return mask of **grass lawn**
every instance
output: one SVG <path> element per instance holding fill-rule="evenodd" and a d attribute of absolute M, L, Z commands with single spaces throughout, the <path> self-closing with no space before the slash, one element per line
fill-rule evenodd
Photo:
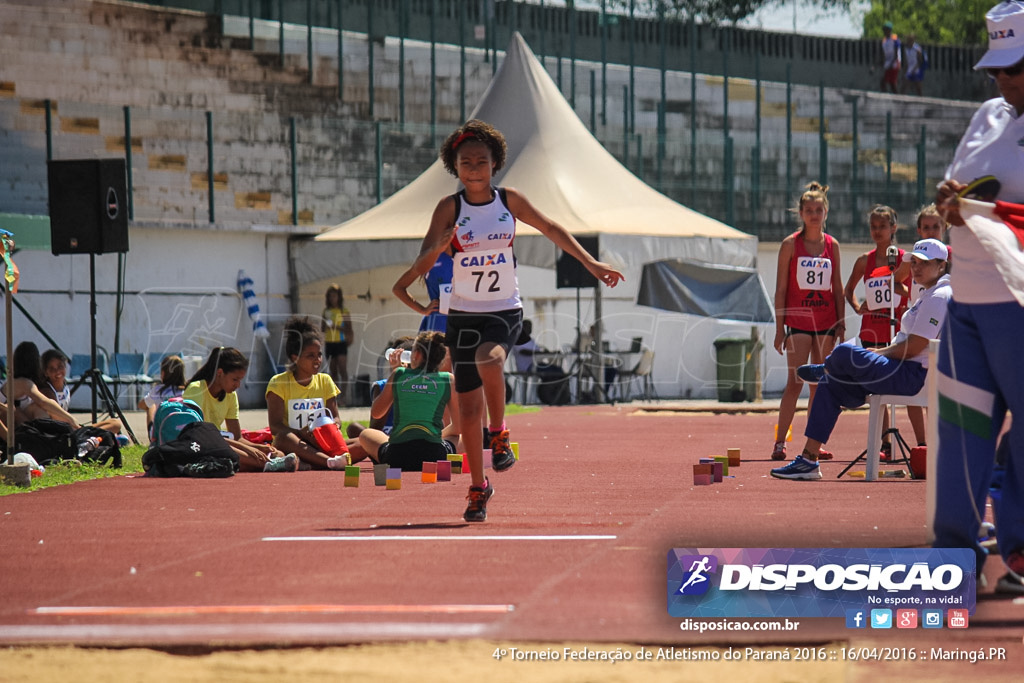
<path fill-rule="evenodd" d="M 0 483 L 0 496 L 11 494 L 28 492 L 48 487 L 95 479 L 143 472 L 142 457 L 148 447 L 141 445 L 133 445 L 121 449 L 123 468 L 115 469 L 107 465 L 99 466 L 71 461 L 49 466 L 41 477 L 33 477 L 28 488 Z M 539 412 L 540 406 L 522 406 L 510 403 L 506 408 L 506 415 Z"/>
<path fill-rule="evenodd" d="M 40 477 L 33 477 L 29 488 L 4 484 L 0 484 L 0 496 L 17 493 L 23 493 L 49 487 L 82 481 L 143 472 L 141 460 L 146 447 L 141 445 L 133 445 L 121 449 L 123 467 L 119 469 L 112 468 L 108 465 L 100 466 L 72 461 L 68 461 L 46 467 L 45 473 Z"/>

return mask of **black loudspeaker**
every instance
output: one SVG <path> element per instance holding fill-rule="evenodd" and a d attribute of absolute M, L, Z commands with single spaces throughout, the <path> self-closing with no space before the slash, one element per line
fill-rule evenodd
<path fill-rule="evenodd" d="M 48 162 L 49 205 L 51 229 L 51 251 L 54 255 L 65 254 L 102 254 L 128 251 L 128 218 L 126 168 L 125 159 L 90 159 L 86 160 L 52 160 Z"/>
<path fill-rule="evenodd" d="M 590 274 L 583 265 L 572 256 L 561 251 L 556 264 L 556 282 L 557 288 L 592 288 L 598 285 L 597 278 Z M 579 236 L 575 240 L 592 256 L 597 259 L 598 251 L 598 236 Z"/>

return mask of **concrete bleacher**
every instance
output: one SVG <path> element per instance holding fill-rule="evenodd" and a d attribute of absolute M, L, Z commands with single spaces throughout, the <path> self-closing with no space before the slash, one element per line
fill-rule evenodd
<path fill-rule="evenodd" d="M 413 178 L 435 159 L 437 143 L 459 116 L 459 49 L 437 46 L 437 129 L 430 129 L 427 45 L 408 41 L 406 47 L 405 129 L 399 131 L 398 52 L 394 39 L 376 44 L 374 118 L 383 124 L 384 166 L 378 177 L 374 122 L 369 120 L 366 35 L 345 33 L 344 91 L 338 99 L 336 32 L 317 30 L 313 85 L 306 70 L 305 26 L 286 26 L 284 62 L 279 57 L 275 23 L 265 22 L 252 52 L 242 34 L 244 22 L 188 11 L 101 0 L 18 0 L 0 5 L 0 39 L 5 55 L 0 91 L 0 139 L 4 144 L 0 201 L 7 212 L 46 214 L 45 99 L 50 101 L 55 159 L 124 155 L 125 107 L 130 111 L 134 220 L 144 223 L 168 223 L 208 229 L 299 223 L 314 231 L 360 213 Z M 700 187 L 693 208 L 722 219 L 725 200 L 735 201 L 734 225 L 770 237 L 790 227 L 791 188 L 786 186 L 786 166 L 795 182 L 819 176 L 819 89 L 808 86 L 792 87 L 792 148 L 786 148 L 786 87 L 778 83 L 762 83 L 760 119 L 756 117 L 754 82 L 730 79 L 728 128 L 734 143 L 734 186 L 722 186 L 725 90 L 720 76 L 698 77 L 696 102 L 690 102 L 690 73 L 674 71 L 667 73 L 666 156 L 662 164 L 662 190 L 686 204 L 690 196 L 690 116 L 697 115 Z M 933 186 L 977 103 L 881 95 L 861 90 L 824 89 L 829 181 L 839 192 L 852 173 L 852 99 L 858 102 L 858 188 L 844 190 L 866 206 L 880 200 L 878 186 L 885 181 L 886 114 L 891 114 L 894 180 L 902 185 L 895 197 L 905 204 L 916 185 L 916 145 L 925 126 L 926 185 Z M 637 114 L 630 140 L 630 168 L 655 184 L 659 82 L 657 69 L 636 69 Z M 627 67 L 609 66 L 608 122 L 594 131 L 614 155 L 626 157 L 621 122 Z M 470 106 L 485 89 L 493 68 L 478 51 L 467 51 L 466 100 Z M 576 109 L 583 121 L 590 121 L 589 73 L 601 65 L 578 61 Z M 215 221 L 209 220 L 206 112 L 212 112 Z M 760 124 L 760 196 L 755 207 L 751 192 L 756 125 Z M 291 124 L 296 126 L 297 217 L 292 215 Z M 835 229 L 855 228 L 853 215 L 836 216 Z M 546 64 L 554 75 L 568 63 L 547 58 Z"/>

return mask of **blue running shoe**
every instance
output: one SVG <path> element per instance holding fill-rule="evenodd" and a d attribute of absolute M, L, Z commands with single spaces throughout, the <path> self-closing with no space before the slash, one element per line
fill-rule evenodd
<path fill-rule="evenodd" d="M 802 455 L 798 455 L 793 461 L 784 467 L 772 469 L 770 472 L 771 476 L 782 479 L 814 480 L 822 478 L 819 465 L 816 461 L 812 461 L 803 457 Z"/>
<path fill-rule="evenodd" d="M 808 364 L 799 366 L 796 371 L 797 376 L 806 383 L 811 384 L 817 384 L 825 377 L 825 368 L 823 364 Z"/>

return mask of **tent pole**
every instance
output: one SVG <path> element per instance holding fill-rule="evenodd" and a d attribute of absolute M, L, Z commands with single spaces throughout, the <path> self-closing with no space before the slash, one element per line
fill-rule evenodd
<path fill-rule="evenodd" d="M 594 343 L 594 353 L 597 362 L 591 364 L 596 370 L 594 397 L 600 396 L 607 403 L 609 398 L 604 387 L 605 371 L 604 360 L 603 329 L 602 320 L 603 316 L 602 309 L 602 301 L 601 282 L 596 282 L 593 288 L 594 295 L 595 326 Z"/>

